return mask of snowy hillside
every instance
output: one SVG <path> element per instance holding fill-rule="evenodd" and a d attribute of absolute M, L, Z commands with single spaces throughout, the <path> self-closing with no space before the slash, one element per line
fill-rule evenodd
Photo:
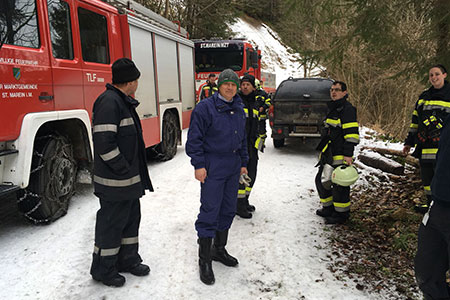
<path fill-rule="evenodd" d="M 268 26 L 263 23 L 260 25 L 251 24 L 243 19 L 239 18 L 236 23 L 230 26 L 237 37 L 243 37 L 247 39 L 261 50 L 262 58 L 262 71 L 264 71 L 276 74 L 276 82 L 277 86 L 284 80 L 291 76 L 294 77 L 304 77 L 304 69 L 298 61 L 300 56 L 297 53 L 291 54 L 288 48 L 285 47 L 280 41 L 278 34 L 270 29 Z M 320 71 L 320 69 L 316 69 L 311 72 L 311 76 L 317 75 Z"/>

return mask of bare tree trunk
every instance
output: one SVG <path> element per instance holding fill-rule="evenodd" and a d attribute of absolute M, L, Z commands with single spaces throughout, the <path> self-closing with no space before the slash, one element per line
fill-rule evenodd
<path fill-rule="evenodd" d="M 450 1 L 446 0 L 437 0 L 435 9 L 436 13 L 436 19 L 438 20 L 437 27 L 437 43 L 436 56 L 438 60 L 443 63 L 448 65 L 449 59 L 448 57 L 450 53 L 449 52 L 450 16 L 449 14 L 450 10 Z M 442 60 L 446 60 L 445 62 Z"/>
<path fill-rule="evenodd" d="M 163 16 L 166 18 L 168 18 L 169 14 L 169 0 L 166 0 L 165 3 L 165 8 Z"/>

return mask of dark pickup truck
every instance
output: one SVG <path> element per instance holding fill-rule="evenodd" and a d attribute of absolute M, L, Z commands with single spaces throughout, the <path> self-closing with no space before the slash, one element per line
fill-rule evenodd
<path fill-rule="evenodd" d="M 320 133 L 327 111 L 327 102 L 331 101 L 330 95 L 329 91 L 333 81 L 331 79 L 319 78 L 294 78 L 290 77 L 279 85 L 272 100 L 272 105 L 269 111 L 269 122 L 272 129 L 272 135 L 274 147 L 277 148 L 284 146 L 285 138 L 292 137 L 320 137 Z"/>

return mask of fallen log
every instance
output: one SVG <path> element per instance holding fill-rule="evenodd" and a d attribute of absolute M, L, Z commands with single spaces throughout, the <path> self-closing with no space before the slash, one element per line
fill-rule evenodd
<path fill-rule="evenodd" d="M 361 150 L 371 150 L 377 152 L 381 154 L 395 155 L 397 156 L 404 157 L 406 162 L 411 165 L 415 167 L 419 167 L 419 160 L 416 158 L 410 155 L 406 155 L 405 157 L 404 153 L 400 150 L 395 150 L 386 148 L 372 147 L 368 146 L 365 146 L 361 147 Z"/>
<path fill-rule="evenodd" d="M 397 162 L 391 159 L 385 157 L 375 152 L 361 152 L 358 157 L 358 160 L 367 165 L 381 170 L 385 172 L 391 173 L 397 175 L 404 175 L 404 166 Z"/>

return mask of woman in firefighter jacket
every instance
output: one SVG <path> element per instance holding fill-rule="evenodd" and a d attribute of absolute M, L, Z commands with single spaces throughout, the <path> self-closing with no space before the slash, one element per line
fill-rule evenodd
<path fill-rule="evenodd" d="M 256 179 L 258 162 L 258 150 L 263 152 L 265 144 L 266 132 L 266 109 L 264 101 L 262 98 L 257 98 L 255 79 L 255 77 L 247 74 L 242 77 L 240 87 L 239 95 L 243 101 L 246 118 L 246 127 L 247 147 L 249 158 L 248 166 L 247 167 L 249 176 L 251 180 L 247 186 L 243 184 L 239 185 L 237 208 L 236 214 L 242 218 L 252 218 L 252 214 L 255 210 L 255 207 L 249 203 L 249 197 Z"/>
<path fill-rule="evenodd" d="M 328 102 L 328 113 L 326 117 L 324 129 L 322 133 L 322 138 L 317 150 L 321 151 L 318 174 L 315 179 L 316 186 L 320 199 L 322 205 L 322 209 L 317 210 L 316 214 L 325 218 L 327 224 L 332 224 L 343 223 L 349 218 L 350 208 L 350 187 L 346 187 L 335 184 L 328 186 L 322 185 L 322 173 L 326 164 L 335 167 L 344 164 L 352 165 L 354 148 L 359 142 L 359 133 L 356 113 L 356 109 L 347 100 L 348 97 L 346 84 L 336 80 L 331 87 L 330 92 L 332 101 Z"/>
<path fill-rule="evenodd" d="M 106 84 L 106 91 L 101 94 L 94 103 L 93 112 L 94 170 L 94 193 L 100 200 L 100 208 L 97 213 L 95 232 L 95 244 L 91 269 L 91 274 L 94 279 L 110 286 L 122 286 L 125 282 L 125 278 L 118 272 L 128 272 L 137 276 L 143 276 L 149 274 L 149 267 L 141 263 L 142 259 L 138 253 L 138 234 L 141 215 L 139 198 L 148 190 L 153 191 L 146 163 L 145 148 L 140 120 L 136 112 L 136 107 L 139 103 L 129 95 L 136 93 L 140 73 L 132 61 L 123 57 L 112 64 L 112 84 Z"/>
<path fill-rule="evenodd" d="M 199 102 L 192 113 L 186 146 L 186 153 L 191 159 L 191 163 L 195 169 L 195 178 L 201 182 L 200 210 L 195 225 L 198 237 L 199 251 L 199 262 L 200 278 L 202 282 L 209 285 L 214 283 L 215 279 L 211 264 L 211 260 L 219 261 L 227 266 L 238 266 L 238 260 L 227 253 L 225 248 L 228 237 L 228 232 L 236 212 L 236 199 L 240 175 L 247 173 L 247 167 L 248 158 L 245 135 L 245 117 L 241 98 L 236 95 L 239 79 L 235 72 L 230 69 L 226 69 L 219 75 L 218 82 L 219 92 Z"/>
<path fill-rule="evenodd" d="M 447 72 L 444 66 L 440 65 L 435 65 L 429 69 L 429 80 L 432 86 L 421 94 L 415 105 L 415 108 L 412 115 L 412 120 L 408 134 L 404 144 L 403 152 L 406 156 L 410 151 L 411 147 L 416 147 L 413 155 L 419 159 L 421 171 L 422 182 L 427 199 L 427 204 L 415 206 L 415 210 L 422 213 L 426 212 L 431 202 L 431 190 L 430 186 L 434 173 L 436 157 L 440 137 L 440 133 L 444 120 L 450 112 L 450 85 L 446 80 Z"/>

